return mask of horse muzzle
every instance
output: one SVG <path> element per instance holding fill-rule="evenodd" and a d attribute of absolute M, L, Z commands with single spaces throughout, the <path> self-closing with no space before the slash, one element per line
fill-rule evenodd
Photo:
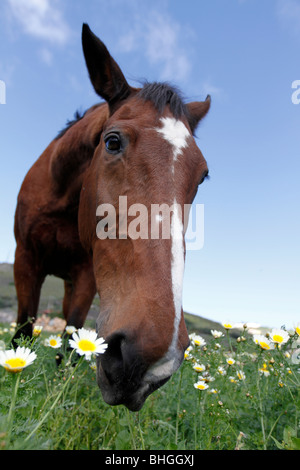
<path fill-rule="evenodd" d="M 158 361 L 158 366 L 152 365 L 145 359 L 137 348 L 124 332 L 118 332 L 113 334 L 107 339 L 108 347 L 104 354 L 97 358 L 97 381 L 105 402 L 110 405 L 118 405 L 122 404 L 132 411 L 137 411 L 141 409 L 146 399 L 149 395 L 168 381 L 174 371 L 178 368 L 182 361 L 184 353 L 178 352 L 178 359 L 170 361 L 168 358 Z M 161 363 L 165 363 L 167 367 L 162 367 Z M 168 367 L 171 361 L 173 366 Z"/>

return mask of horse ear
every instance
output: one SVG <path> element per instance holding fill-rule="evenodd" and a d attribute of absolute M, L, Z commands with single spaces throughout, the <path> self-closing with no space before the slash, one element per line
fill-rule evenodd
<path fill-rule="evenodd" d="M 115 110 L 119 102 L 127 98 L 130 94 L 132 89 L 127 82 L 121 70 L 118 65 L 112 57 L 103 42 L 92 32 L 87 24 L 83 24 L 82 31 L 82 45 L 85 59 L 91 82 L 97 94 L 108 102 L 111 112 Z"/>
<path fill-rule="evenodd" d="M 201 119 L 203 119 L 209 110 L 210 108 L 211 102 L 211 98 L 208 94 L 204 102 L 192 102 L 187 104 L 187 107 L 189 115 L 188 119 L 192 132 L 194 132 Z"/>

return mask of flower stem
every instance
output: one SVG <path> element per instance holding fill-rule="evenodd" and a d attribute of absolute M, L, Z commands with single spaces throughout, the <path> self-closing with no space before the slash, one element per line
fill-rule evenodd
<path fill-rule="evenodd" d="M 40 427 L 42 425 L 54 408 L 63 394 L 65 390 L 73 376 L 73 375 L 78 368 L 82 361 L 82 357 L 76 365 L 74 369 L 64 384 L 64 385 L 59 393 L 48 411 L 38 423 L 29 435 L 26 437 L 25 442 L 27 442 L 32 436 Z M 72 355 L 72 354 L 74 350 L 73 350 L 70 356 L 70 360 Z"/>
<path fill-rule="evenodd" d="M 233 350 L 230 337 L 229 332 L 229 331 L 227 328 L 226 331 L 227 338 L 231 352 L 233 355 Z"/>
<path fill-rule="evenodd" d="M 140 436 L 142 448 L 142 450 L 145 450 L 145 444 L 144 442 L 142 430 L 140 424 L 140 413 L 138 413 L 137 420 L 138 424 L 138 428 Z"/>
<path fill-rule="evenodd" d="M 125 411 L 127 416 L 127 421 L 129 430 L 132 443 L 132 446 L 135 451 L 136 449 L 136 447 L 134 435 L 132 428 L 131 422 L 131 418 L 129 410 L 126 407 Z"/>
<path fill-rule="evenodd" d="M 264 421 L 263 410 L 263 406 L 261 397 L 260 384 L 260 378 L 259 369 L 257 372 L 257 382 L 258 400 L 260 413 L 260 417 L 261 427 L 263 438 L 263 445 L 265 451 L 266 449 L 266 439 Z"/>
<path fill-rule="evenodd" d="M 201 446 L 202 428 L 202 418 L 203 414 L 202 403 L 202 391 L 199 391 L 198 405 L 199 417 L 199 448 L 201 451 Z"/>
<path fill-rule="evenodd" d="M 17 372 L 19 373 L 13 374 L 17 377 L 13 377 L 14 381 L 14 388 L 13 392 L 9 411 L 7 419 L 7 430 L 8 428 L 7 435 L 7 441 L 9 444 L 12 430 L 13 420 L 13 415 L 14 415 L 16 399 L 19 385 L 20 382 L 21 372 Z"/>
<path fill-rule="evenodd" d="M 178 399 L 177 404 L 176 423 L 175 432 L 175 444 L 177 447 L 178 442 L 178 438 L 179 420 L 179 416 L 181 401 L 181 391 L 182 381 L 183 371 L 183 367 L 181 367 L 180 372 L 180 377 L 177 395 Z"/>

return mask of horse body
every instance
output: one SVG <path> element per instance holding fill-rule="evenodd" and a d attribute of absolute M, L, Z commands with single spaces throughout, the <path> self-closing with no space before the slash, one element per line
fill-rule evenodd
<path fill-rule="evenodd" d="M 210 98 L 203 102 L 184 103 L 175 89 L 166 84 L 147 84 L 138 89 L 129 86 L 120 69 L 102 42 L 84 24 L 82 37 L 83 49 L 90 78 L 95 90 L 107 103 L 93 107 L 54 140 L 26 176 L 18 198 L 15 229 L 17 244 L 15 264 L 15 277 L 19 304 L 18 323 L 24 322 L 30 314 L 35 317 L 40 286 L 45 276 L 52 273 L 65 279 L 64 313 L 67 323 L 78 327 L 82 326 L 96 289 L 101 301 L 97 327 L 98 336 L 103 336 L 108 344 L 106 352 L 97 359 L 97 379 L 105 401 L 111 405 L 124 404 L 131 410 L 139 410 L 149 394 L 164 383 L 180 365 L 189 342 L 181 305 L 182 287 L 185 256 L 183 206 L 192 203 L 198 187 L 208 173 L 206 162 L 193 139 L 193 131 L 210 108 Z M 170 237 L 154 236 L 148 218 L 153 206 L 172 207 L 169 223 Z M 113 207 L 116 215 L 115 236 L 100 238 L 96 231 L 99 215 L 98 207 Z M 140 206 L 145 210 L 144 218 L 149 226 L 148 237 L 136 237 L 129 231 L 129 223 Z M 166 215 L 155 215 L 154 230 L 161 227 Z M 126 198 L 129 209 L 120 206 L 120 197 Z M 126 215 L 125 234 L 123 220 Z"/>
<path fill-rule="evenodd" d="M 18 332 L 30 335 L 32 327 L 27 321 L 28 317 L 36 317 L 41 287 L 46 276 L 52 274 L 65 280 L 65 294 L 63 306 L 64 316 L 68 323 L 78 328 L 82 326 L 96 292 L 91 255 L 82 248 L 78 232 L 78 207 L 84 173 L 90 164 L 102 125 L 107 116 L 107 106 L 98 104 L 87 111 L 83 118 L 74 123 L 71 127 L 54 139 L 27 173 L 19 192 L 15 217 L 15 237 L 17 243 L 14 266 L 15 282 L 18 300 L 18 323 L 25 326 Z"/>

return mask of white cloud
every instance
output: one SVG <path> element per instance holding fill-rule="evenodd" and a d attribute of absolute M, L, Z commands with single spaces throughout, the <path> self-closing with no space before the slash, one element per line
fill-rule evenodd
<path fill-rule="evenodd" d="M 185 80 L 189 76 L 191 69 L 191 64 L 188 53 L 181 44 L 184 44 L 184 35 L 182 26 L 166 14 L 160 13 L 156 11 L 146 13 L 148 15 L 140 15 L 136 18 L 134 30 L 132 28 L 121 37 L 119 43 L 121 49 L 125 52 L 130 52 L 142 48 L 147 59 L 149 60 L 150 64 L 157 65 L 161 67 L 160 79 L 165 80 L 176 79 L 176 81 Z"/>
<path fill-rule="evenodd" d="M 12 60 L 10 64 L 4 63 L 3 60 L 0 64 L 0 78 L 5 81 L 6 86 L 11 86 L 13 82 L 13 76 L 18 64 L 17 63 L 18 61 L 16 60 Z"/>
<path fill-rule="evenodd" d="M 204 95 L 210 95 L 215 96 L 223 94 L 223 90 L 219 87 L 215 86 L 210 80 L 206 80 L 202 85 L 202 91 Z"/>
<path fill-rule="evenodd" d="M 55 0 L 7 0 L 12 16 L 17 20 L 26 34 L 45 40 L 52 43 L 61 45 L 67 42 L 70 33 L 69 28 L 64 19 L 62 13 L 59 8 L 59 2 Z"/>
<path fill-rule="evenodd" d="M 43 63 L 44 63 L 49 66 L 51 66 L 53 62 L 53 56 L 51 51 L 47 48 L 41 48 L 39 51 L 39 55 Z"/>
<path fill-rule="evenodd" d="M 179 41 L 181 29 L 179 24 L 157 13 L 155 13 L 150 19 L 150 20 L 146 26 L 145 37 L 147 44 L 147 55 L 151 63 L 162 63 L 162 68 L 161 79 L 168 79 L 176 77 L 177 80 L 185 79 L 189 75 L 190 69 L 190 63 L 187 55 L 180 45 Z"/>
<path fill-rule="evenodd" d="M 277 14 L 282 23 L 286 27 L 294 34 L 300 37 L 300 0 L 277 0 Z"/>

